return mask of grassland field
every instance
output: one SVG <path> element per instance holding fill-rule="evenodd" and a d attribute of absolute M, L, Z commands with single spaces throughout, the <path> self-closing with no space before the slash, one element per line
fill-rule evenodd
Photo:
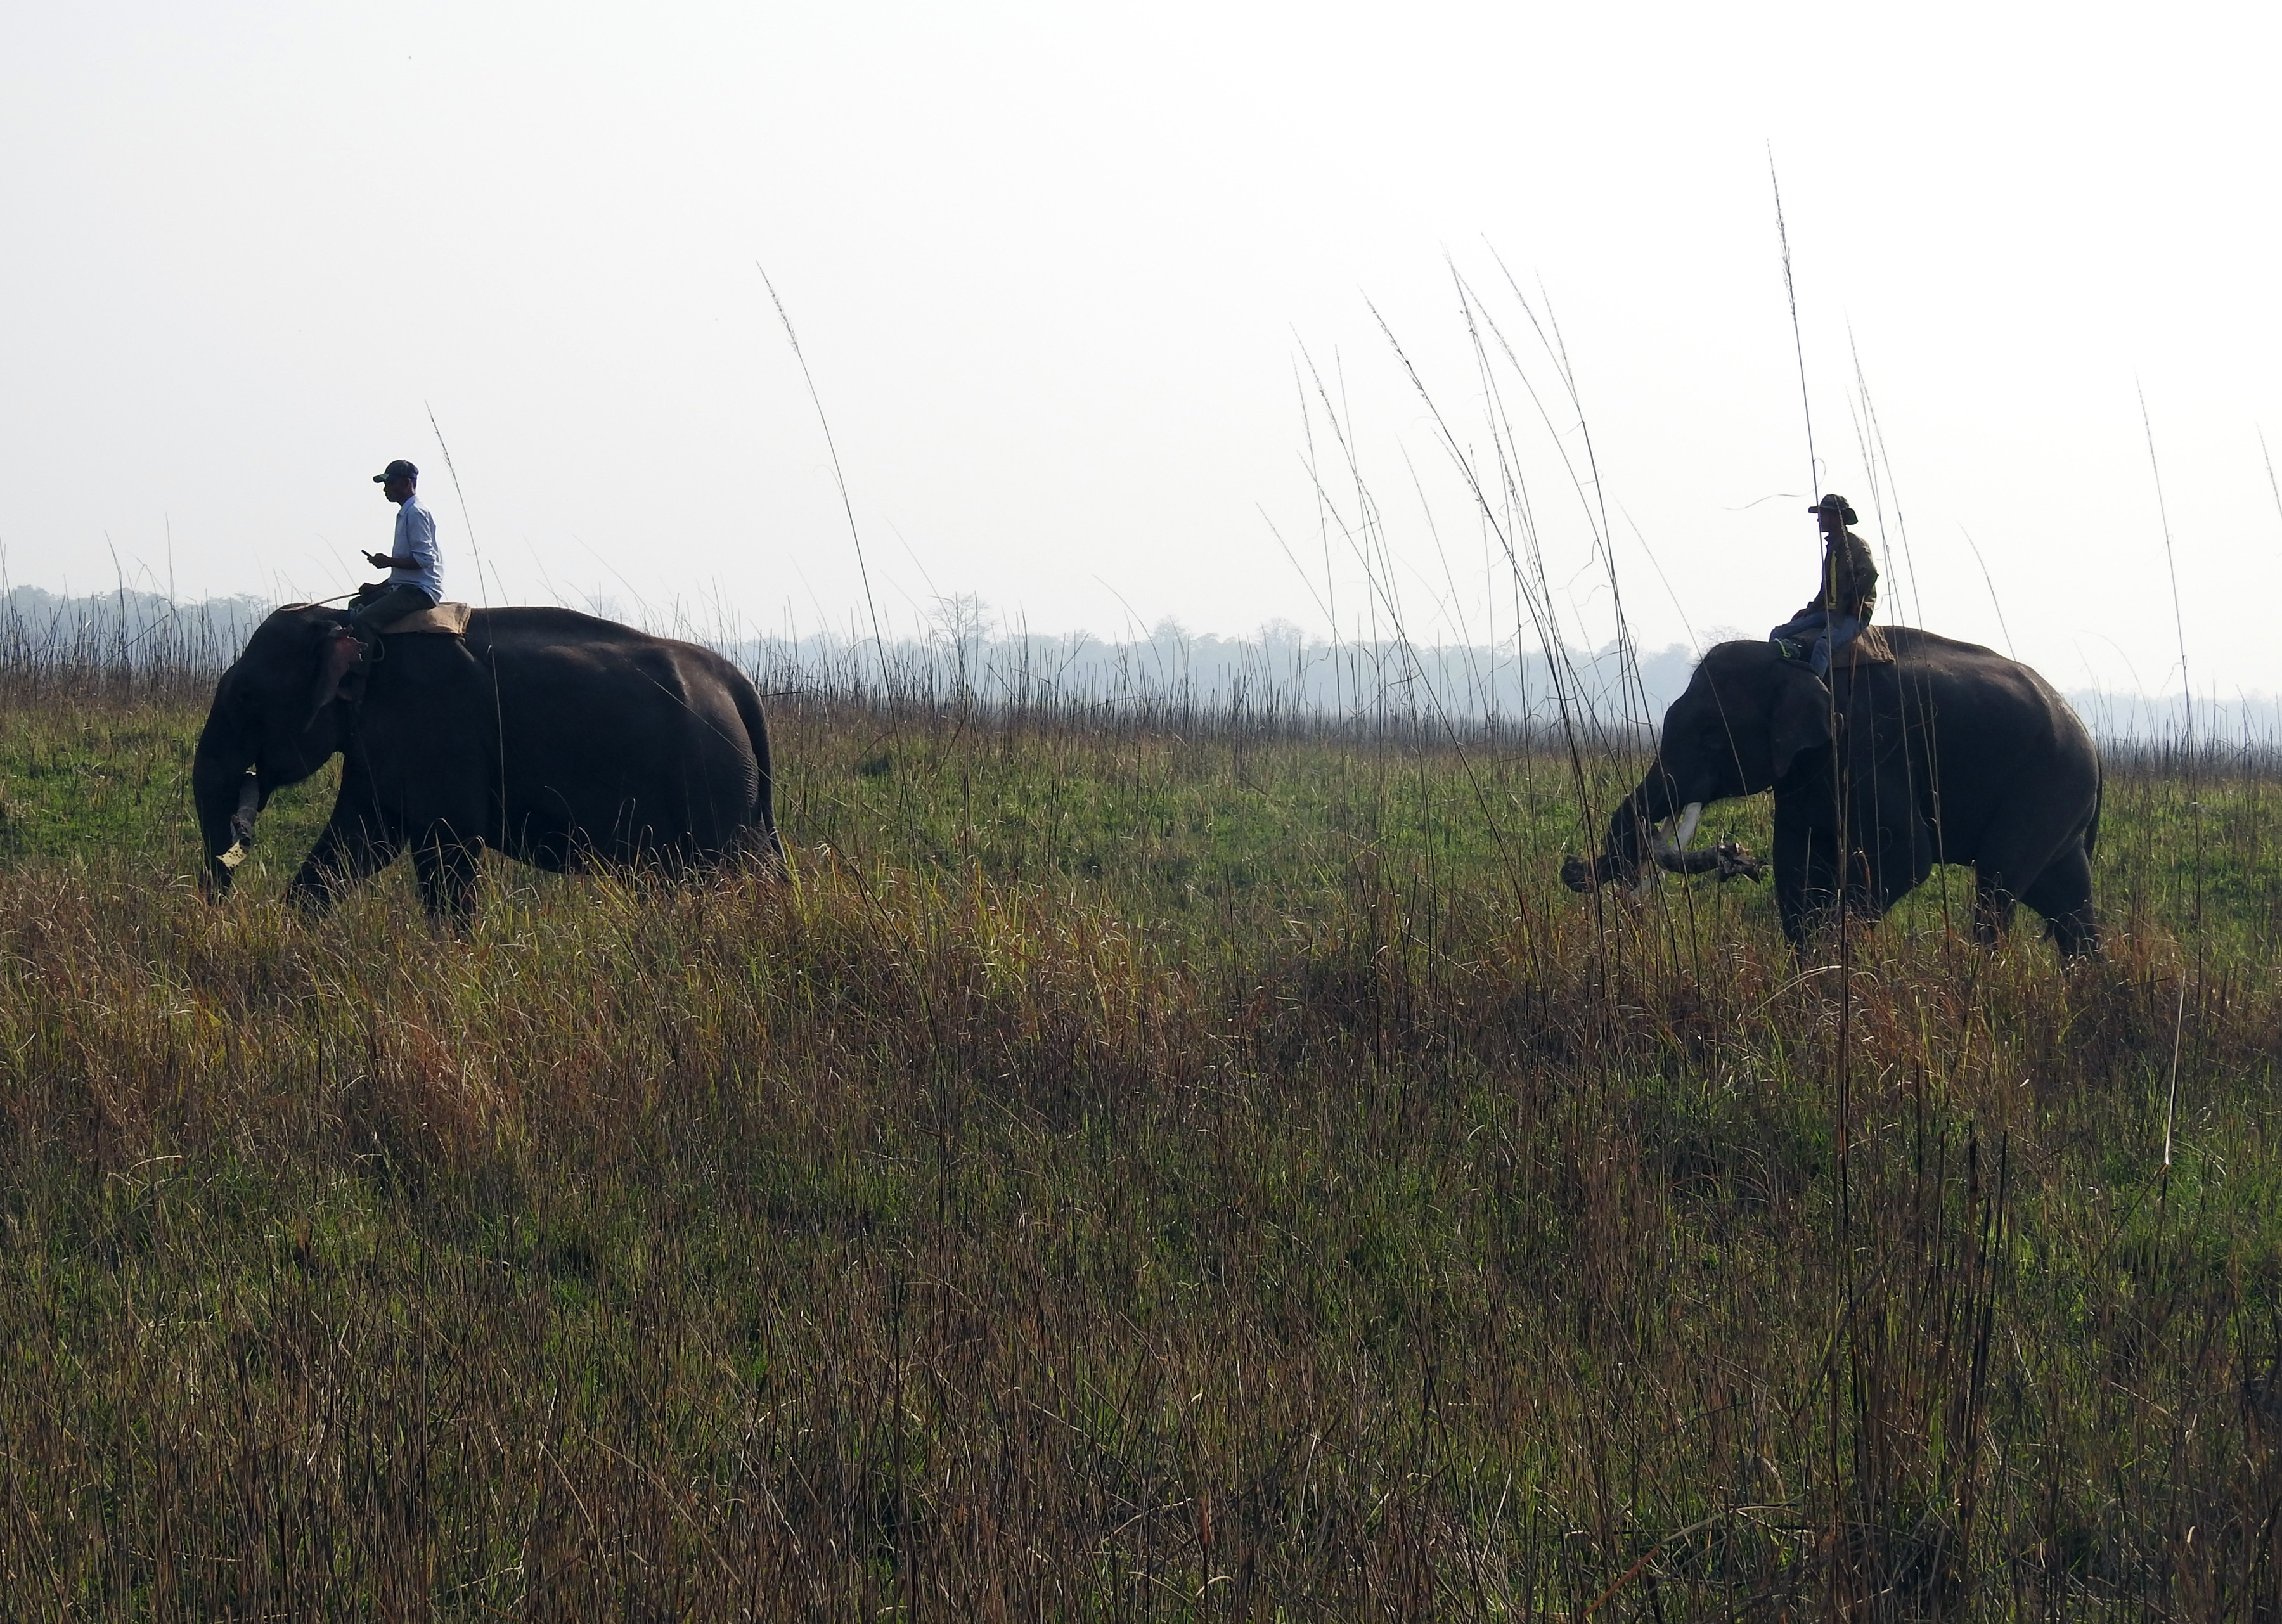
<path fill-rule="evenodd" d="M 1947 871 L 1879 929 L 1794 958 L 1763 887 L 1669 880 L 1647 900 L 1570 895 L 1555 876 L 1638 762 L 1515 741 L 995 716 L 982 710 L 780 701 L 773 711 L 790 878 L 548 877 L 495 862 L 470 929 L 431 930 L 400 865 L 317 921 L 279 901 L 331 797 L 330 773 L 275 800 L 230 901 L 203 899 L 187 784 L 201 694 L 53 671 L 0 688 L 0 1613 L 22 1618 L 2274 1618 L 2282 1603 L 2281 786 L 2257 763 L 2112 758 L 2098 870 L 2107 955 L 2063 968 L 2029 917 L 1994 954 L 1961 935 L 1970 877 Z M 1712 808 L 1705 828 L 1765 849 L 1764 801 Z"/>

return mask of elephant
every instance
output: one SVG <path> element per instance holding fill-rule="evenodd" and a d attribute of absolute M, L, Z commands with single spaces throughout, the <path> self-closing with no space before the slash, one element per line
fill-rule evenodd
<path fill-rule="evenodd" d="M 2101 798 L 2101 766 L 2093 740 L 2065 702 L 2037 672 L 1990 649 L 1909 627 L 1880 630 L 1891 663 L 1840 656 L 1827 683 L 1774 641 L 1722 642 L 1704 653 L 1686 689 L 1666 711 L 1652 765 L 1610 819 L 1602 851 L 1588 863 L 1570 858 L 1562 872 L 1572 890 L 1654 879 L 1654 870 L 1738 872 L 1735 847 L 1719 854 L 1684 851 L 1704 804 L 1774 789 L 1773 865 L 1780 922 L 1795 947 L 1839 912 L 1875 921 L 1941 863 L 1970 863 L 1975 871 L 1975 935 L 1992 946 L 2020 901 L 2037 911 L 2064 958 L 2099 952 L 2091 879 Z M 1651 835 L 1676 819 L 1677 840 Z"/>
<path fill-rule="evenodd" d="M 716 652 L 561 608 L 516 607 L 472 610 L 462 635 L 400 633 L 382 636 L 372 653 L 343 634 L 344 611 L 297 604 L 269 615 L 221 678 L 193 760 L 191 781 L 212 896 L 225 894 L 262 808 L 276 791 L 309 777 L 336 753 L 345 757 L 339 790 L 329 820 L 289 885 L 288 897 L 317 911 L 410 848 L 422 899 L 431 916 L 470 917 L 480 852 L 489 846 L 541 869 L 563 872 L 599 863 L 648 863 L 679 871 L 749 851 L 773 866 L 784 855 L 773 818 L 771 751 L 758 694 L 745 675 Z"/>

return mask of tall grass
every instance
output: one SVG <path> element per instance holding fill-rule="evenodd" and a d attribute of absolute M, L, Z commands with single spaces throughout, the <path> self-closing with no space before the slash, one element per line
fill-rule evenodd
<path fill-rule="evenodd" d="M 2203 967 L 2181 939 L 2179 778 L 2158 758 L 2115 771 L 2101 884 L 2116 930 L 2105 962 L 2065 973 L 2030 930 L 1989 956 L 1949 935 L 1931 898 L 1853 948 L 1846 1215 L 1836 1180 L 1836 966 L 1782 949 L 1764 893 L 1696 884 L 1596 913 L 1550 878 L 1579 835 L 1564 753 L 1533 740 L 1097 725 L 1098 719 L 786 699 L 776 707 L 795 876 L 666 888 L 628 875 L 555 882 L 501 866 L 470 934 L 433 936 L 393 874 L 312 923 L 274 900 L 325 786 L 277 806 L 233 905 L 198 899 L 181 779 L 197 711 L 165 695 L 50 687 L 0 703 L 17 855 L 0 875 L 0 1569 L 20 1615 L 1510 1617 L 2258 1615 L 2274 1598 L 2282 1261 L 2270 1110 L 2282 1035 L 2268 779 L 2204 774 L 2208 885 Z M 2177 1036 L 2181 1080 L 2173 1166 L 2161 1167 L 2163 1094 Z"/>
<path fill-rule="evenodd" d="M 1199 684 L 1156 641 L 1084 669 L 1028 637 L 986 648 L 963 611 L 929 641 L 737 640 L 772 703 L 789 875 L 547 877 L 494 865 L 475 925 L 437 935 L 389 875 L 315 921 L 277 900 L 330 789 L 318 781 L 275 804 L 230 906 L 202 902 L 183 782 L 213 649 L 0 649 L 0 1566 L 12 1611 L 35 1616 L 1264 1618 L 2271 1617 L 2282 1607 L 2282 1160 L 2272 1136 L 2282 1028 L 2272 752 L 2169 738 L 2111 755 L 2098 874 L 2107 954 L 2064 969 L 2026 922 L 1993 954 L 1974 946 L 1946 874 L 1880 928 L 1794 957 L 1763 890 L 1671 882 L 1651 899 L 1570 897 L 1554 875 L 1637 775 L 1649 706 L 1566 346 L 1507 277 L 1533 349 L 1454 272 L 1484 425 L 1455 426 L 1390 330 L 1513 607 L 1455 652 L 1425 647 L 1345 394 L 1304 368 L 1322 549 L 1345 548 L 1364 583 L 1359 626 Z M 1531 475 L 1550 455 L 1618 609 L 1611 676 L 1575 656 Z M 1715 807 L 1712 833 L 1765 843 L 1764 805 Z M 1511 702 L 1531 641 L 1546 707 Z"/>

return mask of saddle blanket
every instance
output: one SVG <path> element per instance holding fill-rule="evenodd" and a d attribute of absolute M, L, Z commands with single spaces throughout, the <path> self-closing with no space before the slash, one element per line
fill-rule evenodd
<path fill-rule="evenodd" d="M 1848 669 L 1896 664 L 1896 657 L 1880 627 L 1865 625 L 1847 641 L 1840 644 L 1831 663 Z M 1824 633 L 1817 627 L 1803 634 L 1787 634 L 1789 627 L 1779 627 L 1771 640 L 1786 657 L 1812 661 L 1818 675 L 1827 668 L 1820 659 Z"/>
<path fill-rule="evenodd" d="M 1895 657 L 1880 626 L 1867 626 L 1853 639 L 1837 649 L 1834 663 L 1856 666 L 1895 664 Z"/>
<path fill-rule="evenodd" d="M 421 633 L 462 635 L 466 630 L 472 612 L 470 605 L 465 602 L 444 602 L 426 610 L 402 618 L 379 629 L 383 634 Z"/>

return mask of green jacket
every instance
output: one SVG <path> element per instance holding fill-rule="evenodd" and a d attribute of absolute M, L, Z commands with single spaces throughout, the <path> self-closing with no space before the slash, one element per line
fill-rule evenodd
<path fill-rule="evenodd" d="M 1836 616 L 1849 616 L 1867 621 L 1870 616 L 1877 596 L 1878 572 L 1867 545 L 1852 530 L 1845 530 L 1827 545 L 1821 570 L 1821 582 L 1817 593 L 1800 612 L 1804 614 L 1820 609 Z"/>

